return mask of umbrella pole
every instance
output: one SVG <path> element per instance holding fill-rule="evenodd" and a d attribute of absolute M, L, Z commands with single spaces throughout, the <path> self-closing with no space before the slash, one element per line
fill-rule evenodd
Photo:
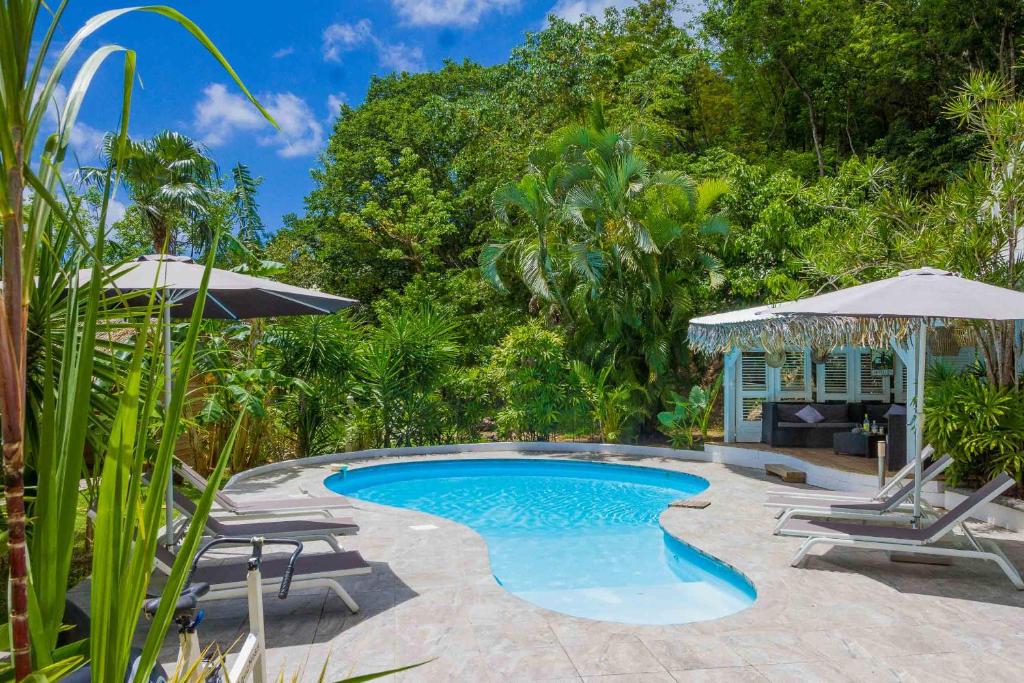
<path fill-rule="evenodd" d="M 927 323 L 923 318 L 916 333 L 917 338 L 915 351 L 916 375 L 914 405 L 915 433 L 914 474 L 914 499 L 913 526 L 918 527 L 921 517 L 922 467 L 921 456 L 924 438 L 924 388 L 926 368 L 927 338 Z"/>
<path fill-rule="evenodd" d="M 164 301 L 163 312 L 164 378 L 164 404 L 165 412 L 169 409 L 172 391 L 172 359 L 170 306 Z M 173 524 L 173 470 L 169 473 L 165 495 L 165 544 L 169 547 L 174 546 L 175 538 Z"/>

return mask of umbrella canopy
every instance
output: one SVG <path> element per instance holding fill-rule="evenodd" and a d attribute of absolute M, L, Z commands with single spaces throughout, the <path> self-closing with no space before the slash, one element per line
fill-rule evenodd
<path fill-rule="evenodd" d="M 211 272 L 206 303 L 202 317 L 213 319 L 243 319 L 263 317 L 328 314 L 356 304 L 356 300 L 336 296 L 271 280 L 214 268 Z M 134 291 L 147 292 L 156 286 L 159 294 L 167 297 L 172 318 L 187 318 L 191 316 L 205 268 L 190 258 L 158 254 L 142 256 L 111 281 L 111 292 L 130 293 Z M 79 279 L 85 283 L 91 275 L 91 270 L 83 270 Z M 141 295 L 139 301 L 129 301 L 134 304 L 142 304 L 146 302 Z"/>
<path fill-rule="evenodd" d="M 832 316 L 862 318 L 947 320 L 951 319 L 1010 320 L 1024 319 L 1024 293 L 964 278 L 944 270 L 927 267 L 900 272 L 899 276 L 770 307 L 756 315 Z"/>
<path fill-rule="evenodd" d="M 726 352 L 734 348 L 759 347 L 776 350 L 788 347 L 833 348 L 845 345 L 886 348 L 894 341 L 903 343 L 917 333 L 922 322 L 929 327 L 956 327 L 956 320 L 1024 320 L 1024 293 L 971 280 L 940 269 L 926 267 L 902 272 L 898 276 L 800 300 L 692 319 L 689 328 L 689 343 L 693 348 L 707 353 Z"/>
<path fill-rule="evenodd" d="M 236 320 L 263 317 L 329 314 L 358 303 L 354 300 L 234 272 L 212 268 L 203 313 L 203 318 Z M 206 267 L 189 258 L 165 254 L 143 255 L 115 276 L 109 284 L 109 294 L 125 295 L 125 305 L 145 305 L 153 288 L 168 305 L 163 310 L 165 323 L 163 327 L 165 403 L 171 395 L 171 351 L 170 318 L 191 318 Z M 165 540 L 168 546 L 173 545 L 173 480 L 169 478 L 165 506 Z M 91 276 L 91 268 L 79 272 L 79 283 L 87 283 Z M 131 292 L 141 292 L 137 299 L 131 298 Z"/>

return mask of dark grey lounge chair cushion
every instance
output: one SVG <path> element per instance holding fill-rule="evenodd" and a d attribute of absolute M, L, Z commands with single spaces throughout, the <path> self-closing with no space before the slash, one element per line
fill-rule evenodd
<path fill-rule="evenodd" d="M 303 519 L 274 519 L 250 521 L 221 520 L 210 516 L 206 522 L 209 529 L 220 535 L 239 536 L 269 536 L 292 533 L 313 534 L 320 532 L 338 535 L 346 535 L 355 534 L 359 527 L 352 520 L 347 518 L 319 519 L 315 520 Z"/>
<path fill-rule="evenodd" d="M 296 561 L 294 577 L 300 579 L 305 576 L 343 572 L 357 572 L 371 568 L 357 551 L 346 551 L 341 553 L 303 554 Z M 245 582 L 247 570 L 247 558 L 239 556 L 227 562 L 216 564 L 202 564 L 193 575 L 193 582 L 205 582 L 213 586 L 225 584 Z M 261 566 L 261 575 L 264 580 L 280 579 L 287 565 L 289 555 L 275 555 L 264 556 Z"/>
<path fill-rule="evenodd" d="M 926 527 L 917 528 L 848 523 L 828 520 L 803 520 L 793 519 L 786 523 L 784 530 L 810 536 L 828 536 L 836 533 L 849 536 L 859 536 L 883 541 L 890 539 L 921 543 L 937 540 L 943 536 L 959 523 L 967 518 L 972 511 L 1014 485 L 1014 479 L 1004 472 L 990 481 Z"/>

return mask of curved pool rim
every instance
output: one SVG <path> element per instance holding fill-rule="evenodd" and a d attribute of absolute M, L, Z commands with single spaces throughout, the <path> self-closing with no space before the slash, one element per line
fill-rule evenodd
<path fill-rule="evenodd" d="M 341 469 L 326 477 L 323 483 L 328 490 L 371 504 L 416 512 L 441 518 L 464 527 L 481 537 L 488 549 L 492 578 L 511 595 L 537 606 L 572 615 L 572 613 L 545 606 L 508 589 L 495 572 L 490 540 L 487 535 L 469 523 L 440 514 L 405 505 L 388 503 L 360 498 L 357 491 L 377 484 L 371 482 L 352 490 L 339 490 L 335 485 L 355 474 L 361 478 L 378 474 L 385 475 L 428 468 L 448 467 L 452 472 L 425 477 L 396 478 L 391 481 L 405 481 L 416 479 L 444 478 L 467 466 L 506 467 L 520 467 L 524 464 L 541 465 L 548 463 L 572 467 L 578 466 L 591 472 L 616 473 L 673 479 L 699 483 L 699 489 L 680 496 L 685 499 L 697 495 L 711 487 L 708 480 L 692 473 L 656 466 L 616 462 L 609 462 L 579 458 L 581 454 L 570 451 L 563 457 L 551 452 L 523 457 L 510 457 L 505 455 L 494 457 L 452 458 L 453 453 L 409 453 L 401 461 L 376 464 L 357 464 L 341 463 Z M 749 603 L 729 613 L 689 621 L 660 623 L 693 623 L 721 618 L 743 611 L 753 605 L 759 595 L 753 581 L 741 570 L 732 564 L 703 550 L 668 531 L 661 521 L 662 514 L 669 509 L 667 505 L 658 512 L 655 522 L 668 551 L 687 553 L 689 562 L 717 575 L 723 572 L 729 578 L 719 578 L 747 596 Z M 614 619 L 573 615 L 605 621 L 619 621 Z M 601 479 L 620 480 L 609 476 Z M 626 621 L 621 623 L 646 623 Z"/>

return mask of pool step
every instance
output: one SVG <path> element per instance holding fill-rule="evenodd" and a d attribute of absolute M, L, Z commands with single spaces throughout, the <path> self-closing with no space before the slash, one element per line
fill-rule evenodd
<path fill-rule="evenodd" d="M 710 501 L 706 499 L 692 498 L 687 499 L 682 499 L 670 502 L 669 507 L 677 508 L 698 509 L 704 509 L 710 505 Z"/>
<path fill-rule="evenodd" d="M 764 465 L 764 469 L 767 475 L 773 475 L 777 476 L 785 482 L 790 483 L 806 483 L 806 474 L 805 472 L 780 463 L 770 463 Z"/>

